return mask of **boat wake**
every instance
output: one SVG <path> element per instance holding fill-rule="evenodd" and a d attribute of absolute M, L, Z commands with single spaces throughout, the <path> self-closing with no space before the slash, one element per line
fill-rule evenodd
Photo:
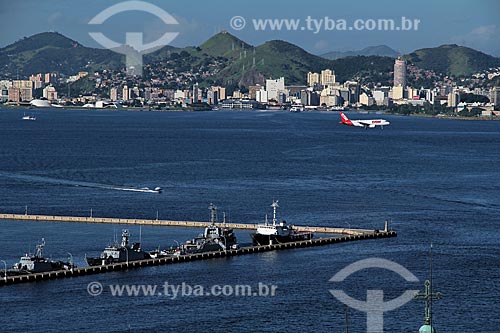
<path fill-rule="evenodd" d="M 148 187 L 130 187 L 120 186 L 105 184 L 90 182 L 68 180 L 64 179 L 59 179 L 47 177 L 32 175 L 20 174 L 4 172 L 0 172 L 0 178 L 7 178 L 25 182 L 34 183 L 43 183 L 56 185 L 71 186 L 89 188 L 93 188 L 109 190 L 126 191 L 134 192 L 153 193 L 162 193 L 162 187 L 156 187 L 152 189 Z"/>

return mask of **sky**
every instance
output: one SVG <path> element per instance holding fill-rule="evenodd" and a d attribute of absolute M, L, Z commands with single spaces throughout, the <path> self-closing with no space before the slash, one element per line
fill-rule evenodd
<path fill-rule="evenodd" d="M 89 21 L 106 8 L 126 1 L 106 0 L 0 0 L 0 47 L 6 46 L 18 40 L 41 32 L 56 31 L 86 46 L 103 47 L 90 36 L 88 32 L 100 32 L 110 39 L 124 44 L 126 32 L 142 32 L 145 43 L 154 41 L 167 32 L 175 32 L 179 35 L 169 44 L 181 47 L 199 45 L 221 30 L 225 30 L 252 45 L 259 45 L 269 40 L 280 39 L 293 43 L 314 54 L 323 54 L 330 51 L 358 50 L 368 46 L 387 45 L 401 53 L 409 53 L 417 49 L 448 44 L 464 45 L 500 57 L 500 0 L 422 0 L 416 1 L 370 0 L 287 0 L 209 0 L 153 0 L 143 1 L 153 4 L 174 17 L 178 24 L 165 24 L 156 14 L 135 10 L 118 13 L 104 21 L 101 25 L 88 25 Z M 351 30 L 342 30 L 342 19 L 351 27 L 356 19 L 366 20 L 394 19 L 398 26 L 402 17 L 413 20 L 420 20 L 418 30 L 403 31 Z M 296 30 L 257 30 L 253 23 L 259 19 L 300 19 L 300 28 Z M 236 16 L 242 16 L 247 24 L 241 29 L 241 19 L 231 26 L 231 19 Z M 325 18 L 335 23 L 335 28 L 325 26 Z M 308 16 L 310 25 L 306 25 Z"/>

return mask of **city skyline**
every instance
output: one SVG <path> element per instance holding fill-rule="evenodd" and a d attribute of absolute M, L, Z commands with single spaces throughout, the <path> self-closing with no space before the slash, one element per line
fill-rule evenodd
<path fill-rule="evenodd" d="M 293 1 L 268 3 L 260 0 L 245 2 L 228 6 L 225 2 L 218 0 L 211 2 L 210 7 L 214 9 L 208 15 L 206 5 L 189 6 L 179 1 L 147 1 L 156 5 L 172 15 L 180 24 L 166 27 L 163 22 L 150 14 L 135 11 L 120 14 L 106 22 L 101 29 L 109 38 L 118 41 L 123 40 L 125 31 L 144 32 L 145 41 L 153 41 L 166 30 L 179 32 L 178 37 L 170 44 L 181 47 L 200 44 L 218 31 L 225 30 L 256 46 L 269 40 L 280 39 L 299 45 L 312 54 L 322 54 L 332 51 L 358 50 L 368 46 L 386 45 L 402 53 L 408 53 L 420 48 L 433 47 L 445 44 L 457 44 L 473 48 L 494 56 L 500 56 L 500 20 L 496 14 L 500 8 L 500 3 L 491 0 L 475 1 L 456 1 L 453 5 L 424 1 L 413 7 L 404 4 L 387 1 L 375 3 L 360 1 L 324 5 L 318 2 L 310 4 L 307 8 L 298 10 L 299 3 Z M 87 34 L 97 29 L 87 24 L 93 17 L 106 8 L 121 1 L 106 2 L 91 0 L 84 2 L 54 0 L 42 3 L 29 0 L 4 6 L 0 16 L 0 27 L 9 33 L 0 35 L 0 47 L 4 47 L 24 37 L 47 31 L 56 31 L 87 46 L 103 48 Z M 316 33 L 312 31 L 256 31 L 247 23 L 247 28 L 238 31 L 231 28 L 230 21 L 235 15 L 246 17 L 248 22 L 253 18 L 260 19 L 275 18 L 280 19 L 313 17 L 319 19 L 326 17 L 349 20 L 362 19 L 397 19 L 403 17 L 420 20 L 419 30 L 415 31 L 320 31 Z M 20 20 L 25 20 L 25 24 L 19 24 Z"/>

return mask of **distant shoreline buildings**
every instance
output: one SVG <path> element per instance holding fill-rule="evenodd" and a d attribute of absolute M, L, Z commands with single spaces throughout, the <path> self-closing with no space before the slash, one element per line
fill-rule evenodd
<path fill-rule="evenodd" d="M 304 80 L 306 85 L 287 86 L 284 77 L 266 79 L 263 85 L 250 85 L 247 90 L 235 90 L 229 95 L 225 86 L 204 86 L 194 83 L 190 89 L 163 89 L 146 82 L 126 80 L 126 76 L 113 74 L 119 81 L 110 79 L 110 72 L 106 71 L 92 73 L 80 72 L 67 78 L 62 78 L 56 73 L 41 73 L 30 76 L 28 80 L 0 80 L 0 101 L 13 104 L 28 103 L 37 98 L 46 99 L 49 103 L 63 105 L 68 104 L 92 107 L 101 106 L 107 107 L 120 105 L 158 107 L 187 107 L 191 106 L 229 109 L 234 108 L 288 108 L 295 104 L 310 109 L 320 108 L 325 109 L 337 109 L 349 107 L 360 108 L 389 108 L 395 105 L 408 105 L 416 107 L 433 106 L 445 107 L 456 112 L 472 108 L 480 108 L 484 115 L 500 115 L 495 109 L 500 106 L 500 86 L 487 90 L 476 88 L 472 89 L 451 84 L 443 84 L 425 88 L 410 87 L 407 80 L 408 68 L 406 61 L 400 57 L 394 60 L 393 86 L 383 86 L 379 84 L 369 86 L 356 81 L 337 82 L 337 77 L 334 69 L 324 69 L 319 72 L 308 72 Z M 108 92 L 72 97 L 71 86 L 83 78 L 89 79 L 99 90 Z M 489 99 L 490 103 L 480 102 L 470 103 L 460 100 L 463 94 L 483 95 Z M 66 86 L 68 91 L 58 92 L 56 87 Z M 492 79 L 497 75 L 491 74 Z"/>

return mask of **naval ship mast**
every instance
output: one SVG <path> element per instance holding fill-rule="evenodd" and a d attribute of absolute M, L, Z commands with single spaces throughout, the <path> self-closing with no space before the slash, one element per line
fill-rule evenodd
<path fill-rule="evenodd" d="M 278 200 L 274 201 L 273 199 L 273 204 L 270 206 L 273 207 L 273 226 L 276 226 L 276 222 L 277 222 L 276 216 L 277 208 L 279 207 L 278 202 Z"/>

